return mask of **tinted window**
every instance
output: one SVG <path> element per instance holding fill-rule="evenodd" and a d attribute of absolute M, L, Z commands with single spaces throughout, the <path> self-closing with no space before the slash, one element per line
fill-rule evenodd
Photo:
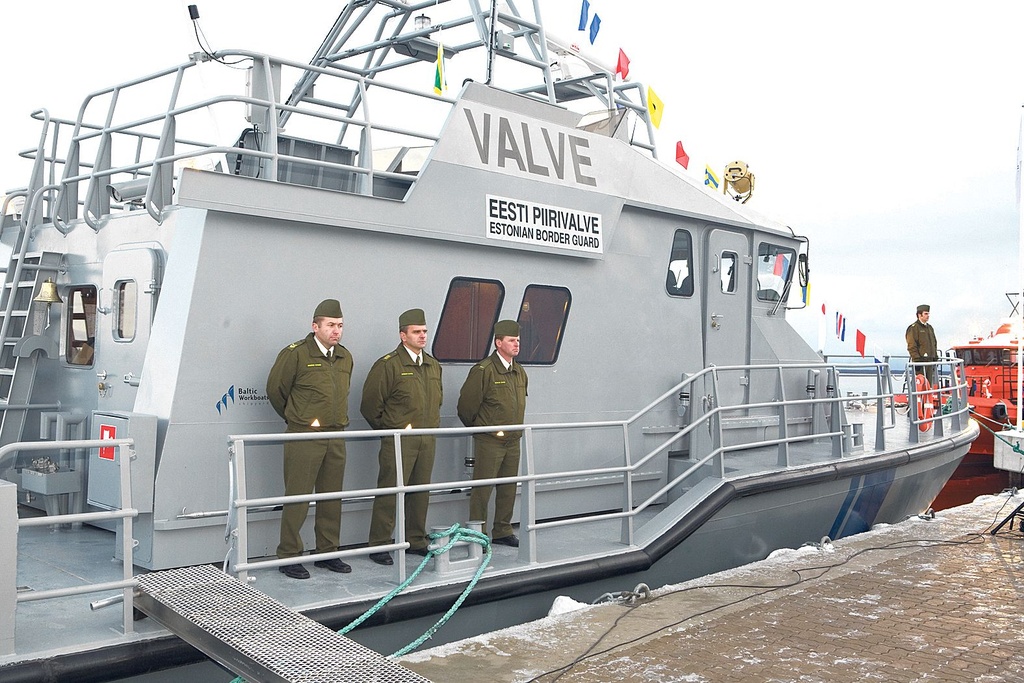
<path fill-rule="evenodd" d="M 97 296 L 97 289 L 92 286 L 72 287 L 67 298 L 68 311 L 67 330 L 65 349 L 66 359 L 69 364 L 88 366 L 92 365 L 95 346 L 95 323 Z"/>
<path fill-rule="evenodd" d="M 736 293 L 737 271 L 738 255 L 734 252 L 726 251 L 722 253 L 720 261 L 720 275 L 722 292 L 727 293 Z"/>
<path fill-rule="evenodd" d="M 137 320 L 137 285 L 135 281 L 120 281 L 115 286 L 116 305 L 115 339 L 122 340 L 130 340 L 135 337 Z"/>
<path fill-rule="evenodd" d="M 785 286 L 790 276 L 792 264 L 795 260 L 795 250 L 767 243 L 761 243 L 758 248 L 757 269 L 757 298 L 764 301 L 777 301 L 781 299 L 785 291 Z"/>
<path fill-rule="evenodd" d="M 692 252 L 692 241 L 689 233 L 684 230 L 676 230 L 673 240 L 669 261 L 666 282 L 666 291 L 673 296 L 689 297 L 693 295 L 694 289 L 693 259 Z"/>
<path fill-rule="evenodd" d="M 454 362 L 477 362 L 489 354 L 493 339 L 493 327 L 498 318 L 504 296 L 504 286 L 498 281 L 457 278 L 451 282 L 433 343 L 433 354 L 438 360 Z"/>
<path fill-rule="evenodd" d="M 526 290 L 519 310 L 518 319 L 520 326 L 520 353 L 516 360 L 524 364 L 553 364 L 557 359 L 571 302 L 571 295 L 566 288 L 540 285 L 529 285 Z"/>

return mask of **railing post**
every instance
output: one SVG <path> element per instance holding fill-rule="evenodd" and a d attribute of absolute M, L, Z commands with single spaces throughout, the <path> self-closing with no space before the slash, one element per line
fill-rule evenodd
<path fill-rule="evenodd" d="M 134 445 L 126 443 L 119 446 L 118 460 L 120 480 L 121 506 L 122 512 L 133 508 L 131 481 L 131 462 L 136 456 Z M 126 516 L 121 519 L 122 525 L 122 578 L 126 581 L 133 579 L 134 571 L 133 551 L 137 543 L 134 538 L 133 517 Z M 123 589 L 123 599 L 122 603 L 124 631 L 127 635 L 134 631 L 133 604 L 133 590 L 130 586 Z"/>
<path fill-rule="evenodd" d="M 843 432 L 842 428 L 844 419 L 843 404 L 840 400 L 835 366 L 827 368 L 826 397 L 830 404 L 829 419 L 829 431 L 833 433 L 832 440 L 832 457 L 839 459 L 843 457 Z"/>
<path fill-rule="evenodd" d="M 877 372 L 876 379 L 876 393 L 878 397 L 876 400 L 876 425 L 875 442 L 874 446 L 875 450 L 881 451 L 885 449 L 885 402 L 884 395 L 889 395 L 891 407 L 894 400 L 891 382 L 891 373 L 887 364 L 875 368 Z"/>
<path fill-rule="evenodd" d="M 529 478 L 524 482 L 521 494 L 520 517 L 520 537 L 519 560 L 531 564 L 536 563 L 537 557 L 534 526 L 536 522 L 536 480 L 531 478 L 536 474 L 534 456 L 533 429 L 527 425 L 524 430 L 525 457 L 522 459 L 521 466 L 525 466 L 526 474 Z"/>
<path fill-rule="evenodd" d="M 906 379 L 908 402 L 908 443 L 915 444 L 919 443 L 920 439 L 919 429 L 917 415 L 917 403 L 919 396 L 917 392 L 916 377 L 916 370 L 913 363 L 908 363 L 906 371 Z"/>
<path fill-rule="evenodd" d="M 248 507 L 244 505 L 238 507 L 236 500 L 247 500 L 247 492 L 244 440 L 238 439 L 232 445 L 231 461 L 228 467 L 233 467 L 234 473 L 232 478 L 233 484 L 232 497 L 228 504 L 229 524 L 233 512 L 235 520 L 234 528 L 229 531 L 234 537 L 234 553 L 235 565 L 248 562 L 247 536 L 248 518 Z M 237 578 L 244 583 L 248 581 L 248 572 L 244 570 L 237 573 Z"/>
<path fill-rule="evenodd" d="M 6 558 L 0 564 L 0 656 L 15 654 L 15 633 L 17 594 L 17 544 L 18 532 L 17 485 L 0 479 L 0 556 Z"/>
<path fill-rule="evenodd" d="M 394 484 L 399 490 L 395 498 L 395 531 L 397 543 L 407 542 L 405 520 L 406 516 L 405 505 L 406 494 L 404 489 L 405 483 L 402 450 L 401 434 L 397 433 L 392 436 L 395 443 L 394 454 L 396 478 Z M 399 560 L 394 563 L 396 578 L 399 584 L 405 581 L 407 577 L 407 571 L 404 559 L 405 551 L 400 550 L 395 553 Z"/>
<path fill-rule="evenodd" d="M 778 417 L 779 421 L 777 437 L 781 440 L 778 447 L 778 466 L 782 468 L 789 468 L 789 462 L 788 421 L 786 406 L 786 397 L 783 373 L 783 368 L 781 365 L 777 367 L 777 391 L 779 402 L 779 412 Z"/>
<path fill-rule="evenodd" d="M 626 468 L 624 475 L 624 489 L 623 512 L 627 513 L 633 509 L 633 473 L 631 465 L 631 451 L 629 441 L 628 423 L 623 423 L 624 455 L 624 464 Z M 622 524 L 620 540 L 623 544 L 632 545 L 633 540 L 634 516 L 627 514 L 622 519 Z"/>

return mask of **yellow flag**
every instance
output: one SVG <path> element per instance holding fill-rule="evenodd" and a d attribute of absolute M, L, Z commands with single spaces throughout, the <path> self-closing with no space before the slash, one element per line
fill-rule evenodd
<path fill-rule="evenodd" d="M 647 93 L 648 107 L 651 122 L 656 128 L 660 128 L 661 121 L 664 107 L 663 103 L 650 86 L 649 85 Z"/>
<path fill-rule="evenodd" d="M 444 67 L 443 65 L 444 53 L 442 44 L 439 41 L 437 51 L 436 68 L 435 75 L 434 92 L 440 96 L 447 87 L 446 80 L 444 74 Z"/>

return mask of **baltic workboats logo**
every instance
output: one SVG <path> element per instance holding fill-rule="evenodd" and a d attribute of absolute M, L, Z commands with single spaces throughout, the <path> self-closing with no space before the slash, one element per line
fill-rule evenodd
<path fill-rule="evenodd" d="M 231 385 L 222 395 L 216 403 L 216 409 L 219 416 L 224 416 L 230 407 L 236 406 L 236 401 L 239 406 L 258 404 L 265 404 L 269 403 L 269 399 L 264 391 L 256 387 Z"/>
<path fill-rule="evenodd" d="M 231 385 L 228 389 L 216 403 L 216 408 L 219 415 L 223 415 L 227 410 L 229 401 L 233 405 L 235 401 L 235 386 Z"/>

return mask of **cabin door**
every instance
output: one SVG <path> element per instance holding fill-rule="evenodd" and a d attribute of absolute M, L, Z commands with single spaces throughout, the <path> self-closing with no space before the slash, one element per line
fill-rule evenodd
<path fill-rule="evenodd" d="M 161 275 L 161 255 L 156 249 L 134 246 L 115 250 L 107 255 L 103 263 L 102 287 L 99 294 L 97 328 L 99 337 L 95 365 L 97 373 L 104 373 L 107 390 L 100 395 L 100 407 L 106 409 L 129 410 L 133 408 L 149 340 Z"/>
<path fill-rule="evenodd" d="M 751 268 L 752 260 L 746 235 L 722 229 L 713 229 L 709 234 L 707 246 L 707 279 L 705 283 L 706 303 L 704 314 L 704 348 L 706 364 L 719 366 L 742 365 L 749 363 Z M 720 405 L 744 400 L 746 373 L 730 373 L 720 378 Z"/>

